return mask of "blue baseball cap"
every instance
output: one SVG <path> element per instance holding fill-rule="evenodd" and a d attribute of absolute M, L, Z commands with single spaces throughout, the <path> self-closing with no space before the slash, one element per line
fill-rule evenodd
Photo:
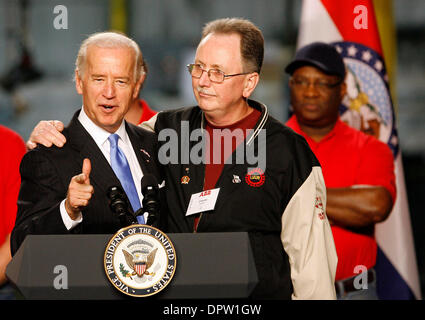
<path fill-rule="evenodd" d="M 286 66 L 285 72 L 292 75 L 295 71 L 297 69 L 304 66 L 312 66 L 317 68 L 327 74 L 332 75 L 336 75 L 343 79 L 345 78 L 346 71 L 342 56 L 338 52 L 332 45 L 321 42 L 314 42 L 303 47 L 298 50 L 293 61 Z"/>

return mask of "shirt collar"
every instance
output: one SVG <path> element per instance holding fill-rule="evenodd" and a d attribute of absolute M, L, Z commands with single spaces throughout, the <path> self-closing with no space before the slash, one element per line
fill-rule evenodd
<path fill-rule="evenodd" d="M 315 144 L 319 144 L 322 142 L 327 140 L 336 134 L 344 125 L 344 123 L 340 120 L 339 116 L 333 128 L 320 142 L 316 142 L 312 139 L 303 131 L 302 130 L 295 115 L 293 114 L 290 118 L 287 123 L 295 132 L 303 136 L 306 140 L 310 141 Z"/>
<path fill-rule="evenodd" d="M 93 122 L 88 116 L 85 111 L 83 106 L 78 117 L 78 119 L 84 128 L 90 135 L 94 140 L 98 146 L 102 146 L 106 141 L 111 134 L 111 133 L 100 127 Z M 126 143 L 128 142 L 128 137 L 125 128 L 125 123 L 123 119 L 119 128 L 115 133 L 119 135 L 122 140 Z"/>

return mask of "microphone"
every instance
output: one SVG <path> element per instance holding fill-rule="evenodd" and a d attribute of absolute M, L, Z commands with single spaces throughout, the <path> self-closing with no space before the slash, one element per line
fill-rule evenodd
<path fill-rule="evenodd" d="M 158 184 L 157 180 L 153 174 L 147 174 L 142 177 L 141 184 L 141 188 L 143 196 L 142 205 L 142 214 L 146 212 L 148 213 L 148 217 L 146 223 L 148 225 L 152 225 L 156 222 L 159 211 L 159 191 Z M 139 210 L 135 215 L 139 215 Z"/>
<path fill-rule="evenodd" d="M 109 205 L 113 212 L 115 212 L 118 216 L 120 220 L 123 227 L 128 225 L 132 223 L 132 221 L 129 221 L 128 216 L 129 216 L 127 208 L 128 208 L 128 205 L 125 194 L 121 187 L 117 186 L 113 186 L 108 188 L 108 190 L 107 195 L 110 200 Z"/>

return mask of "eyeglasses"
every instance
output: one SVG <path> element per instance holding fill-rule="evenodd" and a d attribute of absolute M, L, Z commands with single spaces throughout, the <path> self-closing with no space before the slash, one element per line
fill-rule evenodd
<path fill-rule="evenodd" d="M 336 87 L 341 84 L 344 80 L 339 80 L 339 81 L 335 83 L 331 83 L 321 80 L 313 82 L 308 81 L 307 79 L 301 78 L 291 78 L 290 81 L 291 85 L 296 89 L 300 89 L 304 90 L 306 89 L 312 84 L 314 88 L 320 91 L 324 91 L 329 90 Z"/>
<path fill-rule="evenodd" d="M 210 81 L 217 83 L 222 83 L 225 79 L 226 78 L 235 76 L 244 75 L 251 73 L 251 72 L 232 74 L 227 75 L 222 71 L 218 69 L 211 69 L 207 70 L 203 69 L 202 68 L 199 64 L 188 64 L 187 67 L 188 71 L 191 75 L 193 77 L 197 79 L 201 78 L 202 75 L 204 71 L 207 72 Z"/>

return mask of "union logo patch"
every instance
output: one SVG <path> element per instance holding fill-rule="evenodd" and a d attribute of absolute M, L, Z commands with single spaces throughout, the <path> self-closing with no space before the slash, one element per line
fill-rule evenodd
<path fill-rule="evenodd" d="M 315 207 L 317 211 L 318 216 L 320 220 L 324 220 L 326 217 L 324 210 L 322 201 L 321 197 L 316 197 L 315 202 Z"/>
<path fill-rule="evenodd" d="M 176 266 L 176 255 L 174 247 L 171 241 L 163 232 L 156 228 L 146 225 L 139 225 L 135 224 L 120 230 L 111 238 L 106 248 L 104 256 L 104 267 L 107 277 L 114 287 L 125 294 L 136 297 L 144 297 L 156 294 L 165 288 L 170 282 L 174 275 Z"/>
<path fill-rule="evenodd" d="M 190 180 L 190 177 L 186 176 L 183 176 L 181 179 L 181 184 L 188 184 Z"/>
<path fill-rule="evenodd" d="M 261 168 L 254 168 L 256 169 L 252 169 L 245 177 L 245 180 L 247 184 L 253 187 L 259 187 L 263 185 L 265 181 L 265 175 Z"/>

